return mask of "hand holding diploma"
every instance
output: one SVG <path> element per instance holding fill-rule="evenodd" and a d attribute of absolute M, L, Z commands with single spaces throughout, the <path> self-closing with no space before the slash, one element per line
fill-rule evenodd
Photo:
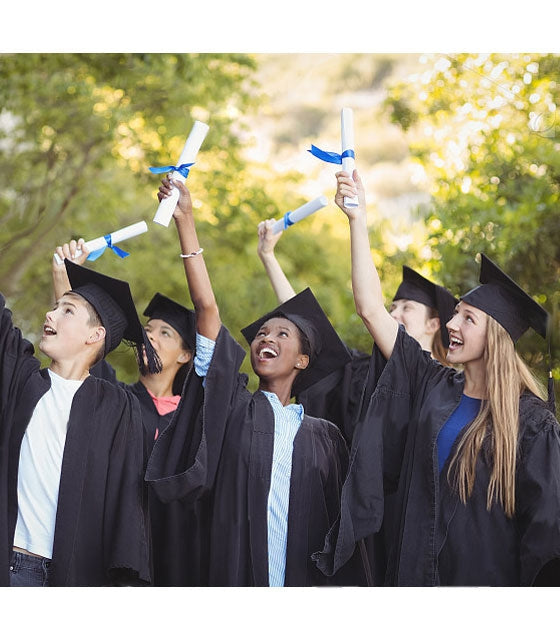
<path fill-rule="evenodd" d="M 302 220 L 328 204 L 328 199 L 323 195 L 322 195 L 296 209 L 296 210 L 287 212 L 280 220 L 275 222 L 271 232 L 275 234 Z"/>
<path fill-rule="evenodd" d="M 151 166 L 150 170 L 154 173 L 159 173 L 172 171 L 171 179 L 184 183 L 188 174 L 188 168 L 194 164 L 197 154 L 204 140 L 209 129 L 209 126 L 199 121 L 195 121 L 176 166 L 169 166 L 157 168 Z M 168 226 L 179 197 L 179 191 L 174 186 L 172 195 L 161 200 L 155 215 L 153 221 L 164 226 Z"/>
<path fill-rule="evenodd" d="M 125 257 L 129 254 L 115 245 L 120 242 L 124 241 L 148 231 L 147 223 L 142 221 L 113 232 L 105 236 L 99 237 L 75 247 L 76 251 L 75 257 L 79 257 L 82 253 L 82 247 L 86 247 L 88 253 L 87 258 L 90 262 L 96 260 L 108 247 L 120 257 Z M 54 254 L 54 258 L 59 264 L 63 263 L 65 255 L 61 256 L 57 248 L 57 253 Z"/>

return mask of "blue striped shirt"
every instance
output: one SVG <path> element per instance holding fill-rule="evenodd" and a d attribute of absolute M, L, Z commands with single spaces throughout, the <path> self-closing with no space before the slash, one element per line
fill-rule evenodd
<path fill-rule="evenodd" d="M 263 391 L 272 406 L 275 421 L 273 455 L 270 487 L 267 508 L 269 586 L 284 586 L 285 575 L 288 523 L 289 499 L 292 464 L 293 443 L 304 416 L 303 406 L 299 404 L 291 404 L 284 407 L 274 393 Z M 215 342 L 196 333 L 196 353 L 194 361 L 195 370 L 198 376 L 204 378 L 207 373 L 213 354 Z"/>

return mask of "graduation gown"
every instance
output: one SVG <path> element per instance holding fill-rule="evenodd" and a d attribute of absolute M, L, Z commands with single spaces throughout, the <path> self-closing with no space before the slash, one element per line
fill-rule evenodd
<path fill-rule="evenodd" d="M 147 486 L 148 491 L 152 549 L 151 548 L 153 586 L 204 586 L 207 579 L 205 540 L 198 537 L 199 528 L 195 522 L 205 519 L 204 503 L 191 503 L 186 500 L 178 500 L 165 504 L 159 500 L 151 486 Z M 152 398 L 141 381 L 130 384 L 118 381 L 114 368 L 103 359 L 92 368 L 91 373 L 127 389 L 137 397 L 140 404 L 144 431 L 144 440 L 146 463 L 154 445 L 156 433 L 161 434 L 173 416 L 175 412 L 159 415 Z"/>
<path fill-rule="evenodd" d="M 354 349 L 349 349 L 352 359 L 346 364 L 308 388 L 298 395 L 297 402 L 302 404 L 306 413 L 313 416 L 323 418 L 337 425 L 350 448 L 355 423 L 357 419 L 362 393 L 370 362 L 370 355 L 364 353 Z"/>
<path fill-rule="evenodd" d="M 440 429 L 460 402 L 464 384 L 464 375 L 433 360 L 400 326 L 392 356 L 384 367 L 377 366 L 378 380 L 369 390 L 371 394 L 362 420 L 356 429 L 349 473 L 342 492 L 340 517 L 327 536 L 324 550 L 313 557 L 328 575 L 345 562 L 357 540 L 377 532 L 376 575 L 380 585 L 429 586 L 435 585 L 530 586 L 545 573 L 550 584 L 560 584 L 560 443 L 558 423 L 543 401 L 526 392 L 520 399 L 520 423 L 516 475 L 516 504 L 514 518 L 507 518 L 500 505 L 495 502 L 489 512 L 485 507 L 490 470 L 487 438 L 477 462 L 474 490 L 465 505 L 447 480 L 448 467 L 463 432 L 459 434 L 442 472 L 438 474 L 437 437 Z"/>
<path fill-rule="evenodd" d="M 247 376 L 237 372 L 246 354 L 223 326 L 217 338 L 214 354 L 203 387 L 201 379 L 192 370 L 187 378 L 181 401 L 172 421 L 156 441 L 148 464 L 146 478 L 163 501 L 185 499 L 206 505 L 208 518 L 199 522 L 201 539 L 207 540 L 208 586 L 268 586 L 267 503 L 270 484 L 274 437 L 274 414 L 268 399 L 261 391 L 251 394 L 246 388 Z M 347 449 L 338 428 L 324 420 L 305 416 L 294 440 L 289 505 L 285 586 L 307 586 L 333 583 L 339 580 L 354 584 L 365 584 L 365 579 L 360 557 L 354 556 L 345 571 L 334 580 L 322 575 L 311 561 L 312 552 L 322 548 L 324 536 L 338 514 L 340 490 L 347 466 Z"/>
<path fill-rule="evenodd" d="M 142 481 L 143 451 L 140 410 L 135 396 L 107 382 L 89 376 L 75 393 L 70 414 L 62 463 L 50 582 L 51 586 L 94 586 L 124 584 L 146 584 L 150 582 L 148 513 L 146 492 Z M 10 586 L 9 568 L 18 509 L 17 486 L 19 455 L 22 439 L 37 402 L 50 389 L 50 376 L 33 355 L 33 347 L 12 324 L 11 314 L 0 293 L 0 586 Z"/>

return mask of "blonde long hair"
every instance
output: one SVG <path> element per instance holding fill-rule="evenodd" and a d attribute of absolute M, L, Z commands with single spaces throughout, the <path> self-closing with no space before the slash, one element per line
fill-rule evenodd
<path fill-rule="evenodd" d="M 519 402 L 521 394 L 527 390 L 544 400 L 544 388 L 516 352 L 512 339 L 498 322 L 488 315 L 487 338 L 484 354 L 486 378 L 487 399 L 483 400 L 478 414 L 465 432 L 452 459 L 448 473 L 448 481 L 457 487 L 461 501 L 466 503 L 474 488 L 476 463 L 485 438 L 490 438 L 489 450 L 490 454 L 491 472 L 487 493 L 487 509 L 489 510 L 496 499 L 501 505 L 508 517 L 513 517 L 515 510 L 515 484 L 517 445 L 519 428 Z"/>

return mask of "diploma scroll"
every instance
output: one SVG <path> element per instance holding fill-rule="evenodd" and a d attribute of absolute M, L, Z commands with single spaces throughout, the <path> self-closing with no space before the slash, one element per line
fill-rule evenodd
<path fill-rule="evenodd" d="M 209 125 L 196 120 L 187 139 L 182 152 L 176 166 L 178 166 L 194 163 L 197 154 L 209 130 Z M 173 187 L 172 193 L 169 197 L 162 199 L 154 216 L 153 221 L 163 226 L 168 226 L 171 220 L 174 210 L 179 198 L 179 192 L 177 188 Z M 180 181 L 184 183 L 186 179 L 182 174 L 175 170 L 172 174 L 172 179 Z"/>
<path fill-rule="evenodd" d="M 350 174 L 351 178 L 355 167 L 353 112 L 351 108 L 343 108 L 341 112 L 341 143 L 342 149 L 341 153 L 342 163 L 342 169 Z M 344 205 L 348 207 L 353 207 L 358 206 L 359 202 L 357 197 L 344 197 Z"/>
<path fill-rule="evenodd" d="M 280 220 L 276 221 L 272 228 L 272 232 L 275 234 L 302 220 L 328 204 L 328 199 L 323 195 L 322 195 L 296 209 L 296 210 L 287 212 Z"/>
<path fill-rule="evenodd" d="M 106 236 L 99 237 L 85 243 L 85 245 L 90 252 L 87 259 L 93 261 L 102 254 L 107 247 L 111 247 L 114 251 L 119 248 L 114 246 L 118 243 L 139 235 L 148 231 L 147 222 L 141 221 L 111 233 Z M 54 257 L 58 264 L 62 264 L 63 260 L 55 252 Z M 76 250 L 76 258 L 82 254 L 82 250 Z M 123 257 L 128 254 L 122 251 Z"/>

